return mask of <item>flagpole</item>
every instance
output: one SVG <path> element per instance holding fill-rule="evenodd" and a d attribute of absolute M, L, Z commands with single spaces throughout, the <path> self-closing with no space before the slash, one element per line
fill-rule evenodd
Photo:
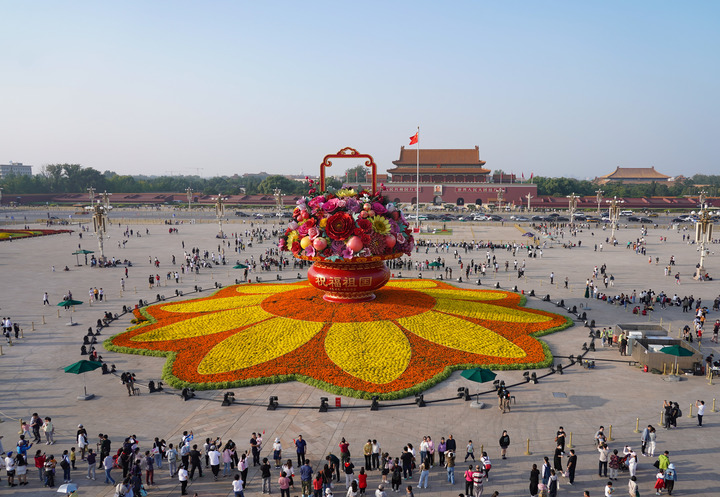
<path fill-rule="evenodd" d="M 417 128 L 417 133 L 418 141 L 417 139 L 416 160 L 416 218 L 416 224 L 417 232 L 419 233 L 420 224 L 419 215 L 419 125 Z"/>

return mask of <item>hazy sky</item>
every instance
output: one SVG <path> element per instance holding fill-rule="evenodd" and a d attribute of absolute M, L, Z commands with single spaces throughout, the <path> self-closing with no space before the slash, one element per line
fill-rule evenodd
<path fill-rule="evenodd" d="M 611 172 L 616 166 L 635 167 L 653 166 L 665 174 L 720 173 L 720 63 L 720 2 L 618 1 L 498 1 L 494 2 L 348 1 L 122 1 L 5 1 L 0 2 L 0 164 L 11 160 L 37 166 L 66 162 L 129 174 L 199 174 L 206 176 L 263 171 L 274 173 L 316 173 L 323 156 L 349 145 L 373 156 L 383 172 L 420 125 L 423 148 L 471 148 L 477 145 L 488 167 L 527 175 L 590 177 Z M 336 162 L 337 174 L 356 163 Z"/>

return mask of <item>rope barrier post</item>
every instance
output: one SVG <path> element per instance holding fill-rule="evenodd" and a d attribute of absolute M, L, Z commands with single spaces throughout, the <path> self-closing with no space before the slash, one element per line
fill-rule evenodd
<path fill-rule="evenodd" d="M 481 449 L 480 454 L 482 455 L 484 451 L 484 445 L 481 444 Z"/>
<path fill-rule="evenodd" d="M 60 318 L 60 311 L 58 308 L 57 313 L 57 317 Z"/>
<path fill-rule="evenodd" d="M 716 400 L 717 399 L 713 398 L 713 402 L 711 412 L 717 412 L 716 407 Z"/>
<path fill-rule="evenodd" d="M 567 445 L 568 448 L 573 448 L 572 441 L 572 432 L 569 432 L 569 439 Z"/>
<path fill-rule="evenodd" d="M 20 330 L 20 338 L 24 338 L 24 330 L 22 327 Z"/>
<path fill-rule="evenodd" d="M 639 426 L 639 418 L 636 418 L 636 426 L 634 432 L 635 433 L 640 433 Z"/>
<path fill-rule="evenodd" d="M 609 441 L 613 441 L 612 434 L 612 425 L 609 425 L 609 429 L 608 436 L 607 440 Z"/>
<path fill-rule="evenodd" d="M 134 293 L 137 294 L 137 289 L 138 288 L 134 287 Z"/>
<path fill-rule="evenodd" d="M 45 317 L 43 314 L 42 319 L 42 324 L 45 325 L 46 323 Z"/>
<path fill-rule="evenodd" d="M 663 373 L 661 374 L 666 375 L 666 363 L 664 363 L 663 366 Z"/>
<path fill-rule="evenodd" d="M 526 442 L 526 450 L 525 455 L 531 455 L 530 448 L 530 442 L 529 437 Z"/>
<path fill-rule="evenodd" d="M 4 355 L 2 347 L 2 345 L 0 345 L 0 356 Z"/>
<path fill-rule="evenodd" d="M 658 426 L 663 427 L 664 425 L 664 411 L 661 411 L 660 416 L 660 421 L 658 425 Z"/>
<path fill-rule="evenodd" d="M 35 331 L 35 327 L 34 322 L 35 321 L 31 322 L 31 331 Z"/>
<path fill-rule="evenodd" d="M 691 402 L 690 407 L 690 409 L 688 415 L 685 417 L 692 418 L 693 418 L 693 405 Z"/>

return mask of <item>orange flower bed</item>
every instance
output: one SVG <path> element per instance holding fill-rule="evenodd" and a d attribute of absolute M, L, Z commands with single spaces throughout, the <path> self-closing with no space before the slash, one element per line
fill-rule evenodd
<path fill-rule="evenodd" d="M 442 282 L 427 280 L 390 281 L 373 302 L 346 304 L 329 303 L 322 299 L 322 292 L 305 283 L 234 286 L 222 289 L 208 297 L 177 303 L 159 303 L 142 310 L 150 320 L 106 341 L 108 350 L 169 356 L 163 378 L 174 386 L 193 386 L 197 388 L 222 388 L 297 379 L 337 393 L 363 397 L 374 395 L 390 398 L 412 394 L 442 380 L 454 369 L 482 366 L 499 368 L 545 366 L 551 360 L 540 342 L 531 335 L 568 326 L 568 319 L 555 314 L 521 307 L 521 298 L 518 294 L 493 290 L 461 290 Z"/>

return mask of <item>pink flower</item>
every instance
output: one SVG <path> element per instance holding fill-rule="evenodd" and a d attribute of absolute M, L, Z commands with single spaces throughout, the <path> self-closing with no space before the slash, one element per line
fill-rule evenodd
<path fill-rule="evenodd" d="M 289 223 L 288 227 L 292 230 L 297 230 L 299 226 L 297 222 L 295 221 L 293 221 Z"/>
<path fill-rule="evenodd" d="M 341 254 L 344 259 L 352 259 L 354 254 L 352 250 L 348 248 L 344 248 L 346 249 L 343 249 Z"/>
<path fill-rule="evenodd" d="M 315 248 L 311 245 L 309 245 L 305 250 L 305 255 L 309 257 L 314 257 L 316 254 Z"/>
<path fill-rule="evenodd" d="M 404 244 L 406 240 L 404 235 L 401 233 L 397 233 L 396 235 L 397 243 L 400 244 Z"/>
<path fill-rule="evenodd" d="M 322 209 L 328 212 L 332 212 L 338 208 L 339 206 L 339 199 L 335 198 L 332 198 L 326 202 L 322 205 Z"/>
<path fill-rule="evenodd" d="M 314 209 L 319 208 L 320 208 L 323 203 L 324 203 L 326 199 L 323 195 L 319 195 L 308 202 L 309 207 Z"/>
<path fill-rule="evenodd" d="M 387 212 L 387 209 L 379 202 L 373 202 L 372 205 L 372 210 L 377 214 L 383 214 Z"/>
<path fill-rule="evenodd" d="M 313 240 L 319 236 L 320 232 L 318 228 L 314 226 L 310 228 L 309 228 L 307 232 L 307 235 Z"/>
<path fill-rule="evenodd" d="M 307 223 L 303 223 L 303 224 L 299 226 L 297 230 L 299 235 L 303 236 L 303 237 L 308 235 L 308 230 L 309 232 L 310 227 Z"/>

